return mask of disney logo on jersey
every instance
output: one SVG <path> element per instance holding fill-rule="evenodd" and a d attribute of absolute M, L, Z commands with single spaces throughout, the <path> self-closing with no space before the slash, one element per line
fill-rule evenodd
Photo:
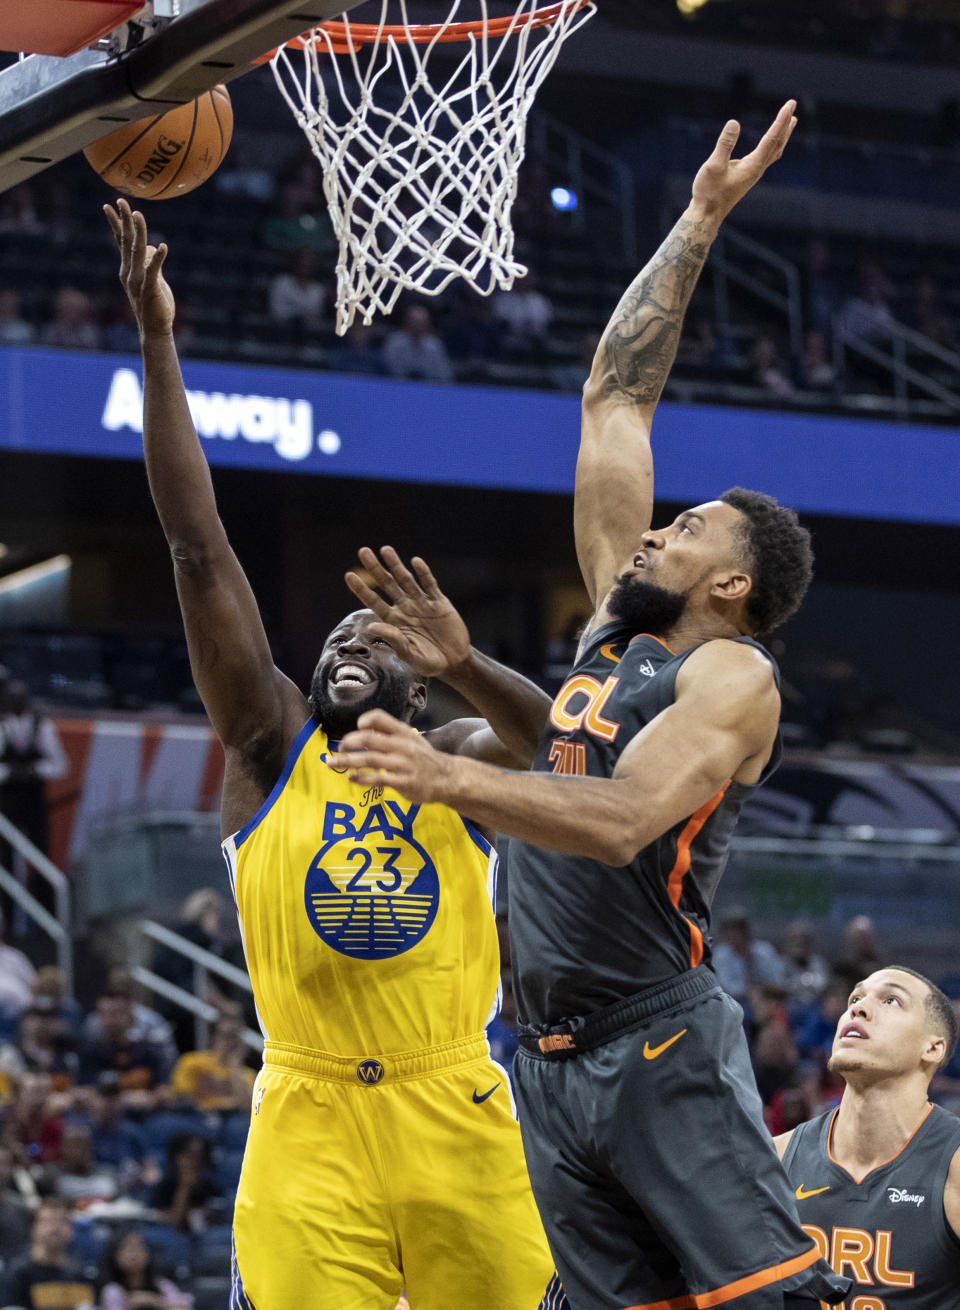
<path fill-rule="evenodd" d="M 925 1194 L 912 1193 L 904 1189 L 893 1187 L 887 1187 L 888 1199 L 891 1203 L 906 1204 L 913 1204 L 919 1207 L 924 1203 L 926 1199 Z"/>
<path fill-rule="evenodd" d="M 414 820 L 421 807 L 392 801 L 370 804 L 364 813 L 349 803 L 328 801 L 323 807 L 322 846 L 312 860 L 305 879 L 305 908 L 312 927 L 324 942 L 337 952 L 357 959 L 372 960 L 390 958 L 411 949 L 426 935 L 435 920 L 439 901 L 439 880 L 433 860 L 413 835 Z"/>

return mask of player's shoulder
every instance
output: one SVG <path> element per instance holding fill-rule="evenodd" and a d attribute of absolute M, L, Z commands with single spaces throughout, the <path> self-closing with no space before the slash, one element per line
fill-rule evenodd
<path fill-rule="evenodd" d="M 451 720 L 445 724 L 424 733 L 424 738 L 433 748 L 446 754 L 458 755 L 467 752 L 467 743 L 479 732 L 488 726 L 485 719 L 473 717 L 459 717 Z"/>
<path fill-rule="evenodd" d="M 778 691 L 775 667 L 769 655 L 759 645 L 752 642 L 716 637 L 697 646 L 684 660 L 677 674 L 677 686 L 679 694 L 693 687 L 710 687 L 726 694 L 734 693 L 740 696 L 750 697 Z"/>

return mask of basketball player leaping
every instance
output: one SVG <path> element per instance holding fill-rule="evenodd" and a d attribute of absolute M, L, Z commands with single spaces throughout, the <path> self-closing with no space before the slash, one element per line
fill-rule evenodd
<path fill-rule="evenodd" d="M 799 1223 L 792 1191 L 765 1128 L 736 1003 L 722 992 L 710 967 L 710 909 L 740 807 L 779 762 L 779 694 L 776 666 L 754 637 L 781 624 L 799 605 L 812 572 L 808 535 L 791 512 L 763 494 L 735 489 L 652 532 L 651 419 L 674 356 L 684 312 L 721 220 L 783 150 L 795 125 L 791 100 L 752 153 L 734 161 L 738 124 L 728 123 L 693 184 L 692 202 L 657 253 L 625 294 L 602 339 L 585 392 L 575 498 L 575 544 L 595 610 L 571 673 L 556 699 L 530 776 L 439 755 L 384 713 L 367 714 L 342 747 L 355 779 L 371 768 L 411 800 L 453 804 L 512 836 L 507 853 L 510 930 L 519 1008 L 525 1031 L 515 1068 L 521 1119 L 531 1179 L 565 1291 L 574 1310 L 673 1310 L 730 1305 L 745 1310 L 841 1301 L 847 1283 L 833 1273 Z"/>
<path fill-rule="evenodd" d="M 849 1310 L 960 1310 L 960 1119 L 928 1101 L 929 1081 L 950 1058 L 957 1043 L 957 1022 L 949 999 L 930 980 L 900 965 L 876 971 L 854 989 L 838 1025 L 829 1067 L 847 1083 L 839 1107 L 775 1139 L 795 1192 L 801 1222 L 835 1270 L 855 1279 L 857 1294 L 849 1303 Z"/>
<path fill-rule="evenodd" d="M 351 783 L 335 765 L 337 742 L 365 707 L 380 706 L 408 724 L 426 700 L 425 674 L 442 673 L 469 698 L 477 695 L 498 706 L 490 723 L 464 718 L 430 734 L 438 749 L 508 763 L 529 763 L 550 702 L 534 685 L 470 651 L 466 629 L 423 565 L 418 580 L 397 564 L 399 582 L 376 567 L 392 597 L 389 645 L 368 610 L 350 613 L 324 642 L 308 698 L 275 668 L 255 599 L 218 516 L 210 475 L 188 408 L 172 334 L 174 300 L 161 271 L 167 248 L 148 246 L 145 220 L 122 201 L 105 210 L 122 255 L 121 277 L 140 327 L 144 368 L 144 449 L 151 492 L 170 548 L 195 682 L 226 754 L 221 831 L 258 1012 L 267 1038 L 235 1208 L 232 1310 L 392 1310 L 404 1286 L 414 1310 L 489 1310 L 537 1310 L 549 1287 L 556 1289 L 554 1266 L 530 1188 L 506 1076 L 490 1059 L 483 1031 L 497 999 L 500 954 L 490 898 L 495 860 L 486 837 L 447 806 L 410 804 L 388 786 Z"/>

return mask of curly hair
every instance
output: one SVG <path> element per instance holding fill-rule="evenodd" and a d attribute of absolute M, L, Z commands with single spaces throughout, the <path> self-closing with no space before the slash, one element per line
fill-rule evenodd
<path fill-rule="evenodd" d="M 743 521 L 738 527 L 744 549 L 745 563 L 751 572 L 753 586 L 747 600 L 747 616 L 755 633 L 770 633 L 797 612 L 812 579 L 813 554 L 810 533 L 799 522 L 796 512 L 763 493 L 735 487 L 724 492 L 720 499 L 743 514 Z"/>

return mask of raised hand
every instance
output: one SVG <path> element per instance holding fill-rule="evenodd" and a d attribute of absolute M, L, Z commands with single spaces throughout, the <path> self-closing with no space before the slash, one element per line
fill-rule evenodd
<path fill-rule="evenodd" d="M 781 108 L 774 121 L 753 151 L 738 160 L 731 157 L 740 135 L 740 125 L 734 120 L 728 121 L 721 132 L 713 152 L 701 167 L 693 182 L 692 201 L 713 212 L 720 221 L 756 183 L 770 165 L 781 156 L 797 123 L 795 115 L 796 100 L 788 100 Z"/>
<path fill-rule="evenodd" d="M 356 729 L 344 737 L 337 752 L 326 763 L 337 772 L 346 771 L 349 780 L 363 785 L 389 786 L 416 804 L 445 801 L 450 780 L 458 765 L 456 757 L 434 749 L 415 729 L 382 710 L 373 710 L 360 715 Z"/>
<path fill-rule="evenodd" d="M 379 556 L 369 547 L 360 548 L 358 555 L 361 563 L 371 576 L 380 596 L 353 570 L 344 575 L 347 585 L 364 606 L 374 613 L 378 621 L 369 627 L 370 634 L 388 641 L 398 655 L 422 677 L 442 676 L 466 660 L 470 650 L 469 632 L 457 610 L 440 589 L 431 571 L 423 559 L 413 556 L 410 569 L 406 567 L 397 552 L 391 546 L 383 546 Z"/>
<path fill-rule="evenodd" d="M 135 315 L 142 340 L 146 336 L 172 333 L 175 314 L 175 303 L 172 291 L 163 276 L 162 270 L 168 251 L 165 243 L 155 246 L 148 244 L 146 221 L 141 211 L 133 211 L 126 200 L 119 199 L 115 208 L 108 204 L 102 207 L 121 255 L 120 279 Z"/>

